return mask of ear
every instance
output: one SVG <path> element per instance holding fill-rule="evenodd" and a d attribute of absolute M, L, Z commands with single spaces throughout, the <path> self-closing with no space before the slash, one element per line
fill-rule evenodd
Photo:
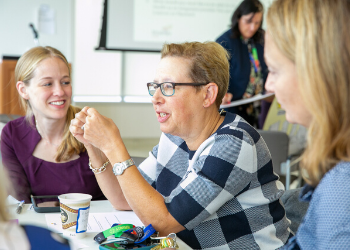
<path fill-rule="evenodd" d="M 205 95 L 205 97 L 203 101 L 203 107 L 208 108 L 206 107 L 210 107 L 213 103 L 215 103 L 217 97 L 218 91 L 218 87 L 216 83 L 212 83 L 212 82 L 208 84 L 203 88 L 206 90 Z"/>
<path fill-rule="evenodd" d="M 16 83 L 16 87 L 18 92 L 21 97 L 27 100 L 29 99 L 29 96 L 27 92 L 27 87 L 23 81 L 19 81 Z"/>

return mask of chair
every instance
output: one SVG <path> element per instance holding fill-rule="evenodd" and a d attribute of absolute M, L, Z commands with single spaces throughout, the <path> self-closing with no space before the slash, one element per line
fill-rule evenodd
<path fill-rule="evenodd" d="M 139 157 L 135 156 L 133 157 L 134 156 L 131 157 L 135 163 L 136 166 L 138 166 L 147 158 L 145 157 Z"/>
<path fill-rule="evenodd" d="M 291 158 L 288 154 L 289 148 L 289 137 L 287 133 L 280 131 L 258 130 L 258 131 L 266 143 L 271 155 L 273 164 L 274 170 L 278 175 L 286 176 L 286 189 L 287 191 L 290 187 L 291 175 L 291 171 L 290 166 Z"/>
<path fill-rule="evenodd" d="M 291 163 L 296 157 L 300 156 L 304 149 L 306 145 L 306 141 L 307 129 L 301 125 L 289 123 L 286 119 L 285 112 L 278 103 L 275 97 L 271 105 L 263 127 L 262 133 L 261 133 L 268 146 L 272 156 L 275 171 L 281 175 L 286 176 L 286 189 L 290 189 L 291 173 Z M 295 184 L 300 187 L 302 181 L 300 173 L 297 172 L 298 178 L 292 186 Z M 285 155 L 285 143 L 287 143 L 287 155 Z M 282 132 L 284 135 L 274 133 L 272 132 Z M 283 149 L 279 147 L 283 147 Z M 287 140 L 286 135 L 288 138 Z"/>
<path fill-rule="evenodd" d="M 302 188 L 296 188 L 298 189 L 294 189 L 286 190 L 282 196 L 281 199 L 285 209 L 287 218 L 291 221 L 291 224 L 290 229 L 295 233 L 296 233 L 301 222 L 306 213 L 309 206 L 309 202 L 304 202 L 299 200 L 299 195 Z"/>

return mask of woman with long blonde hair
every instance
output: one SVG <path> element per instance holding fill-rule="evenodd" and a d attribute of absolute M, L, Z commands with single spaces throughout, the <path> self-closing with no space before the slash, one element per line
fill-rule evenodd
<path fill-rule="evenodd" d="M 340 0 L 276 0 L 269 9 L 267 16 L 267 31 L 265 43 L 265 57 L 269 70 L 266 88 L 275 93 L 277 100 L 286 111 L 286 117 L 289 122 L 302 124 L 308 128 L 307 147 L 301 159 L 301 166 L 304 178 L 307 184 L 302 190 L 300 196 L 302 200 L 310 202 L 309 208 L 295 236 L 286 247 L 286 249 L 347 249 L 350 245 L 350 215 L 349 211 L 350 203 L 350 109 L 350 36 L 348 29 L 350 10 L 350 1 Z"/>
<path fill-rule="evenodd" d="M 26 112 L 26 116 L 9 122 L 2 130 L 1 139 L 1 151 L 3 163 L 8 172 L 13 185 L 15 189 L 13 195 L 18 199 L 30 203 L 30 195 L 58 195 L 71 192 L 78 192 L 91 194 L 94 199 L 103 199 L 104 197 L 93 175 L 88 168 L 88 157 L 84 145 L 75 139 L 69 131 L 70 122 L 80 109 L 71 105 L 72 88 L 71 83 L 71 72 L 70 67 L 64 55 L 59 51 L 51 47 L 35 47 L 23 54 L 16 65 L 15 72 L 16 87 L 21 98 L 21 104 Z"/>

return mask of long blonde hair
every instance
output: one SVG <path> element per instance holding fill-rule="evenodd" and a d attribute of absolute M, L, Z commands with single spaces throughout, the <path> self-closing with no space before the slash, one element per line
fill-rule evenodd
<path fill-rule="evenodd" d="M 7 177 L 7 173 L 1 164 L 0 165 L 0 222 L 3 222 L 8 221 L 9 215 L 6 208 L 6 202 L 7 193 L 6 191 L 9 186 L 8 178 Z"/>
<path fill-rule="evenodd" d="M 276 0 L 269 9 L 267 16 L 267 31 L 280 51 L 296 65 L 297 75 L 302 97 L 313 118 L 308 128 L 307 147 L 301 158 L 301 166 L 305 173 L 304 178 L 311 186 L 317 186 L 324 175 L 340 161 L 350 161 L 350 51 L 350 34 L 348 30 L 350 11 L 350 2 L 342 0 Z"/>
<path fill-rule="evenodd" d="M 69 76 L 71 76 L 71 70 L 68 62 L 65 56 L 61 52 L 54 48 L 47 46 L 45 47 L 35 47 L 29 50 L 21 56 L 17 63 L 15 70 L 15 82 L 22 81 L 27 87 L 30 83 L 30 81 L 34 76 L 35 70 L 38 66 L 40 62 L 46 59 L 51 57 L 55 57 L 60 59 L 64 62 L 67 67 L 69 71 Z M 74 154 L 79 154 L 85 151 L 84 145 L 74 138 L 74 136 L 70 133 L 69 128 L 70 122 L 81 109 L 70 105 L 66 117 L 66 123 L 64 129 L 64 134 L 62 142 L 58 148 L 55 158 L 57 162 L 69 160 Z M 31 107 L 29 101 L 25 99 L 20 96 L 20 101 L 22 106 L 26 112 L 26 118 L 27 122 L 33 126 L 33 112 Z"/>

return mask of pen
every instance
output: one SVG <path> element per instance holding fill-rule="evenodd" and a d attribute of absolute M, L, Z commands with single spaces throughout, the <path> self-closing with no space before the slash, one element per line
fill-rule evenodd
<path fill-rule="evenodd" d="M 18 205 L 16 209 L 16 213 L 19 214 L 21 213 L 24 203 L 24 200 L 22 200 Z"/>

